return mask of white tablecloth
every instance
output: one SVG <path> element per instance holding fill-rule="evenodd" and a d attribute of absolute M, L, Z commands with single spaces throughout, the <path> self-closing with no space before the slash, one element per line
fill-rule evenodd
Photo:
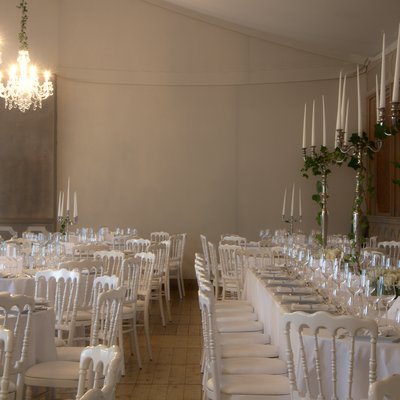
<path fill-rule="evenodd" d="M 260 321 L 264 323 L 265 332 L 271 336 L 271 343 L 279 346 L 281 359 L 286 359 L 285 348 L 286 350 L 284 331 L 281 321 L 283 314 L 288 311 L 286 306 L 279 304 L 276 300 L 273 294 L 257 276 L 249 269 L 246 275 L 244 293 L 245 298 L 251 302 L 257 312 Z M 377 378 L 381 379 L 395 373 L 400 374 L 400 343 L 394 343 L 383 338 L 383 340 L 378 340 L 377 351 Z M 358 399 L 367 398 L 368 378 L 369 340 L 356 340 L 355 353 L 355 371 L 353 391 L 354 399 Z M 338 365 L 338 370 L 340 371 L 339 382 L 347 383 L 347 367 L 340 363 L 340 359 L 347 356 L 349 345 L 347 340 L 337 341 Z M 330 348 L 326 346 L 325 350 L 322 369 L 330 374 Z M 295 360 L 299 359 L 297 338 L 292 336 L 294 356 Z M 313 345 L 312 340 L 305 342 L 305 346 L 311 349 Z M 328 389 L 331 385 L 331 381 L 328 380 L 323 383 Z M 339 389 L 346 390 L 347 384 L 339 385 Z M 344 399 L 344 393 L 339 393 L 340 399 Z M 315 375 L 315 371 L 309 371 L 310 375 Z"/>

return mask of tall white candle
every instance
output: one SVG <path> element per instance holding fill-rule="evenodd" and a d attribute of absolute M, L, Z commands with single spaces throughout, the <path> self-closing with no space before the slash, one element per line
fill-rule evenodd
<path fill-rule="evenodd" d="M 305 103 L 304 109 L 303 126 L 303 131 L 302 144 L 302 148 L 306 148 L 306 118 L 307 104 Z"/>
<path fill-rule="evenodd" d="M 378 75 L 376 75 L 376 120 L 378 120 L 380 104 L 379 91 Z"/>
<path fill-rule="evenodd" d="M 399 23 L 399 28 L 397 44 L 396 58 L 394 75 L 393 88 L 392 101 L 394 102 L 398 102 L 399 100 L 399 85 L 400 65 L 400 25 Z M 381 98 L 383 94 L 381 92 Z"/>
<path fill-rule="evenodd" d="M 61 201 L 61 211 L 60 216 L 63 216 L 64 214 L 64 192 L 62 192 Z"/>
<path fill-rule="evenodd" d="M 301 192 L 301 188 L 299 188 L 299 215 L 300 219 L 302 215 L 302 205 Z"/>
<path fill-rule="evenodd" d="M 381 72 L 381 86 L 380 90 L 381 96 L 380 95 L 380 99 L 379 103 L 377 97 L 377 104 L 379 104 L 379 108 L 385 108 L 385 94 L 386 88 L 385 63 L 385 33 L 383 33 L 382 46 L 382 51 Z"/>
<path fill-rule="evenodd" d="M 77 202 L 77 193 L 75 190 L 74 195 L 74 203 L 73 216 L 75 219 L 78 215 Z"/>
<path fill-rule="evenodd" d="M 322 102 L 323 120 L 323 146 L 327 147 L 326 146 L 326 122 L 325 107 L 325 103 L 324 96 L 322 96 Z"/>
<path fill-rule="evenodd" d="M 339 81 L 338 96 L 337 114 L 336 125 L 336 130 L 338 130 L 342 127 L 340 126 L 341 122 L 340 118 L 341 112 L 341 98 L 342 100 L 341 91 L 341 85 L 342 75 L 342 71 L 340 71 Z M 335 148 L 336 146 L 336 139 L 335 141 Z"/>
<path fill-rule="evenodd" d="M 291 208 L 291 217 L 293 217 L 294 213 L 294 199 L 295 189 L 295 185 L 293 182 L 292 193 Z"/>
<path fill-rule="evenodd" d="M 68 177 L 67 190 L 66 206 L 66 210 L 69 211 L 70 211 L 70 177 Z"/>
<path fill-rule="evenodd" d="M 287 191 L 287 187 L 286 186 L 284 193 L 283 203 L 282 212 L 282 216 L 286 215 L 285 214 L 286 204 Z"/>
<path fill-rule="evenodd" d="M 345 75 L 343 81 L 342 93 L 341 108 L 341 129 L 344 129 L 345 123 L 345 107 L 346 91 L 346 87 L 347 75 Z"/>
<path fill-rule="evenodd" d="M 358 113 L 358 134 L 361 138 L 362 134 L 362 124 L 361 105 L 360 84 L 359 71 L 359 67 L 357 64 L 357 95 Z"/>
<path fill-rule="evenodd" d="M 348 138 L 348 124 L 349 106 L 349 99 L 347 99 L 346 111 L 345 124 L 345 130 L 344 139 L 344 143 L 347 144 Z"/>
<path fill-rule="evenodd" d="M 58 207 L 57 216 L 60 217 L 61 215 L 61 191 L 59 192 L 58 201 Z"/>
<path fill-rule="evenodd" d="M 311 135 L 311 146 L 315 146 L 315 100 L 313 100 L 312 114 L 312 118 Z"/>

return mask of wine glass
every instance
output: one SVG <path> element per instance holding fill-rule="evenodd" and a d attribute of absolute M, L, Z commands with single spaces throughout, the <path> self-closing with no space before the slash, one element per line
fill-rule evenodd
<path fill-rule="evenodd" d="M 382 276 L 380 276 L 378 280 L 377 291 L 378 300 L 378 304 L 384 306 L 385 313 L 384 318 L 381 325 L 386 326 L 388 319 L 388 311 L 389 307 L 396 298 L 396 287 L 387 280 Z"/>

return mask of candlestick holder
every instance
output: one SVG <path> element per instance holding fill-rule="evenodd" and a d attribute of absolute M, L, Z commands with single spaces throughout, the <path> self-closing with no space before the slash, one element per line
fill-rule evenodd
<path fill-rule="evenodd" d="M 328 210 L 327 206 L 328 202 L 328 182 L 327 177 L 331 171 L 329 167 L 333 164 L 339 164 L 343 161 L 345 157 L 340 155 L 338 151 L 329 152 L 326 146 L 321 146 L 320 151 L 316 152 L 316 146 L 314 145 L 307 148 L 302 148 L 304 162 L 304 166 L 302 170 L 304 177 L 308 177 L 308 169 L 316 176 L 321 176 L 321 180 L 317 182 L 317 194 L 313 195 L 313 200 L 317 202 L 321 210 L 318 215 L 317 219 L 321 227 L 321 233 L 320 242 L 324 249 L 327 245 L 328 229 Z"/>
<path fill-rule="evenodd" d="M 391 102 L 390 107 L 390 113 L 386 115 L 386 108 L 378 108 L 377 123 L 377 127 L 376 131 L 381 140 L 383 135 L 390 136 L 396 133 L 400 130 L 400 102 Z M 385 126 L 385 119 L 389 116 L 391 123 L 391 127 Z"/>
<path fill-rule="evenodd" d="M 70 226 L 77 224 L 78 220 L 78 216 L 72 217 L 70 216 L 70 212 L 68 209 L 65 216 L 61 215 L 62 216 L 58 216 L 57 220 L 60 226 L 59 232 L 63 235 L 64 235 L 65 241 L 69 241 L 69 230 Z"/>
<path fill-rule="evenodd" d="M 297 223 L 301 223 L 302 221 L 302 216 L 300 216 L 297 218 L 293 217 L 295 216 L 289 216 L 287 219 L 284 214 L 283 216 L 282 214 L 282 221 L 289 224 L 288 234 L 291 236 L 293 235 L 294 231 L 294 224 Z"/>
<path fill-rule="evenodd" d="M 352 157 L 351 165 L 356 171 L 356 181 L 353 205 L 352 222 L 352 232 L 354 239 L 354 244 L 356 256 L 360 255 L 361 243 L 361 227 L 362 205 L 364 197 L 364 190 L 363 183 L 365 180 L 366 167 L 365 166 L 365 156 L 368 154 L 372 155 L 380 150 L 382 146 L 382 141 L 379 137 L 374 141 L 370 141 L 365 134 L 361 136 L 354 134 L 351 137 L 349 142 L 345 144 L 344 135 L 344 131 L 341 129 L 337 129 L 337 146 L 342 153 Z"/>

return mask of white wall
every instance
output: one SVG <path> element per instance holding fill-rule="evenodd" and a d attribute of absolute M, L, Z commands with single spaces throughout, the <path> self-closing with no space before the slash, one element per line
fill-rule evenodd
<path fill-rule="evenodd" d="M 138 0 L 69 0 L 57 2 L 58 9 L 48 11 L 56 16 L 48 28 L 54 31 L 48 45 L 49 54 L 44 59 L 57 57 L 58 89 L 58 185 L 65 188 L 67 177 L 71 176 L 72 188 L 79 192 L 80 226 L 136 226 L 145 237 L 154 229 L 188 233 L 186 267 L 188 276 L 193 276 L 192 263 L 194 252 L 200 250 L 199 234 L 204 233 L 215 242 L 223 232 L 236 232 L 254 239 L 262 227 L 281 228 L 280 214 L 284 187 L 294 181 L 303 188 L 304 232 L 316 227 L 314 219 L 317 210 L 310 199 L 314 191 L 315 179 L 304 180 L 299 174 L 302 163 L 300 145 L 304 102 L 326 95 L 329 143 L 333 143 L 336 108 L 337 77 L 339 69 L 352 67 L 337 60 L 278 45 L 202 19 L 191 13 L 182 14 L 163 7 L 163 2 Z M 354 174 L 346 168 L 336 169 L 330 183 L 331 232 L 349 231 Z M 320 99 L 316 114 L 321 118 Z M 59 41 L 54 49 L 53 38 Z M 317 132 L 322 130 L 318 119 Z"/>

